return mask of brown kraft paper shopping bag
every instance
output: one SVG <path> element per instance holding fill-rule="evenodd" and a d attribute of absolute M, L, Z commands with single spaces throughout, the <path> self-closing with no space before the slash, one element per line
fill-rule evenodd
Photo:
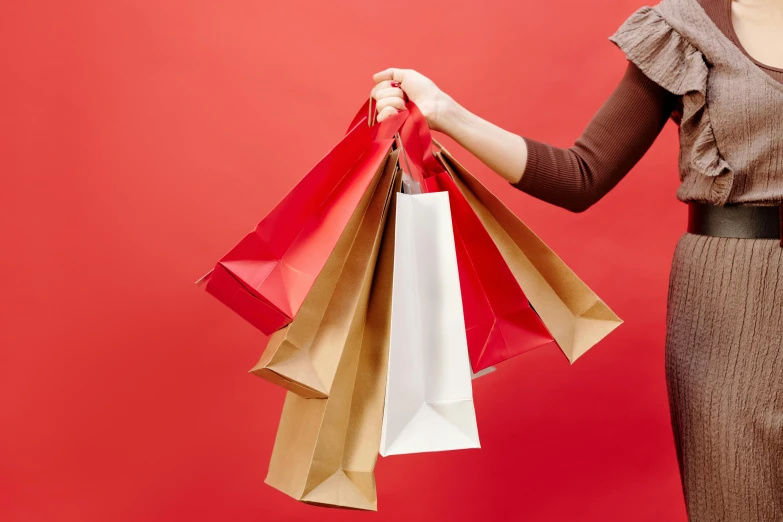
<path fill-rule="evenodd" d="M 293 393 L 287 393 L 266 481 L 271 486 L 303 502 L 320 505 L 369 510 L 377 510 L 377 497 L 373 470 L 377 461 L 382 425 L 386 384 L 391 314 L 391 291 L 394 256 L 394 198 L 399 190 L 401 178 L 396 172 L 392 189 L 385 202 L 387 216 L 378 229 L 374 242 L 374 251 L 381 243 L 377 259 L 371 259 L 363 276 L 362 292 L 371 292 L 365 310 L 356 310 L 356 323 L 362 326 L 346 340 L 329 399 L 306 399 Z"/>
<path fill-rule="evenodd" d="M 574 361 L 616 328 L 623 322 L 547 245 L 492 193 L 451 156 L 441 145 L 437 144 L 441 149 L 438 154 L 459 188 L 483 223 L 534 308 L 570 362 Z"/>
<path fill-rule="evenodd" d="M 359 291 L 347 292 L 353 272 L 345 268 L 349 255 L 354 255 L 354 263 L 363 271 L 365 262 L 353 254 L 356 237 L 361 227 L 374 227 L 373 219 L 368 219 L 374 210 L 379 217 L 383 204 L 382 195 L 376 198 L 377 192 L 386 190 L 396 164 L 396 153 L 391 153 L 381 168 L 343 234 L 292 323 L 272 334 L 261 359 L 250 372 L 307 398 L 324 398 L 328 396 L 346 336 L 351 325 L 352 310 L 358 305 Z M 385 189 L 378 185 L 385 176 L 387 184 Z M 344 289 L 339 292 L 334 291 L 339 285 Z M 371 252 L 364 252 L 365 257 L 369 256 Z"/>

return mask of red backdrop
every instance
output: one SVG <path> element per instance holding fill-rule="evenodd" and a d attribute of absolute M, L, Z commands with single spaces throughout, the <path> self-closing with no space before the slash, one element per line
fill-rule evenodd
<path fill-rule="evenodd" d="M 626 59 L 606 38 L 638 6 L 638 0 L 591 2 L 442 1 L 348 2 L 241 0 L 206 2 L 163 0 L 74 0 L 67 2 L 3 2 L 0 8 L 0 145 L 3 283 L 0 337 L 0 521 L 230 521 L 376 520 L 676 521 L 685 519 L 665 394 L 663 352 L 667 280 L 672 250 L 684 226 L 685 210 L 676 200 L 676 128 L 670 124 L 648 155 L 614 191 L 585 214 L 572 214 L 517 192 L 446 138 L 445 144 L 522 216 L 627 322 L 573 366 L 553 347 L 516 358 L 475 383 L 475 400 L 483 449 L 380 459 L 377 468 L 378 514 L 323 509 L 300 504 L 263 484 L 284 391 L 246 373 L 261 353 L 266 338 L 193 284 L 334 144 L 371 88 L 371 74 L 389 66 L 421 69 L 471 110 L 512 131 L 561 145 L 570 145 L 622 75 Z"/>

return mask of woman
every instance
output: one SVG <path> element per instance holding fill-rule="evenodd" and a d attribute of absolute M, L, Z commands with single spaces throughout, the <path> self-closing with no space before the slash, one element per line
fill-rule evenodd
<path fill-rule="evenodd" d="M 630 63 L 622 80 L 571 149 L 561 149 L 510 133 L 468 112 L 424 76 L 412 70 L 388 69 L 374 76 L 379 121 L 404 108 L 404 95 L 417 104 L 433 129 L 446 133 L 521 191 L 575 212 L 584 211 L 611 190 L 645 153 L 670 117 L 679 125 L 681 184 L 675 196 L 690 206 L 688 228 L 676 245 L 670 278 L 667 310 L 666 375 L 675 439 L 689 518 L 695 521 L 783 521 L 783 238 L 783 42 L 783 0 L 664 0 L 653 8 L 643 7 L 631 15 L 610 39 L 624 51 Z"/>

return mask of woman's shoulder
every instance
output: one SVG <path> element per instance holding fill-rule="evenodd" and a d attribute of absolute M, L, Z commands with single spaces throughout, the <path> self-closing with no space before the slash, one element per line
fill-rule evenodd
<path fill-rule="evenodd" d="M 653 81 L 668 91 L 680 97 L 680 114 L 675 121 L 681 122 L 680 133 L 683 156 L 694 171 L 716 179 L 722 174 L 731 172 L 731 168 L 718 151 L 707 104 L 707 84 L 712 64 L 724 60 L 725 48 L 722 35 L 699 1 L 716 4 L 718 0 L 663 0 L 654 6 L 645 6 L 632 13 L 610 38 L 642 72 Z"/>
<path fill-rule="evenodd" d="M 694 8 L 701 9 L 697 0 L 663 0 L 654 6 L 643 6 L 631 14 L 609 39 L 625 53 L 626 57 L 647 75 L 651 79 L 672 93 L 679 95 L 701 88 L 706 81 L 707 69 L 699 42 L 701 38 L 687 22 L 688 15 L 687 10 Z"/>
<path fill-rule="evenodd" d="M 674 22 L 680 21 L 684 24 L 693 24 L 697 27 L 702 29 L 706 26 L 715 26 L 725 29 L 731 13 L 731 0 L 660 0 L 656 3 L 643 5 L 631 15 L 652 11 Z"/>
<path fill-rule="evenodd" d="M 698 66 L 698 62 L 718 60 L 723 52 L 723 44 L 726 40 L 726 16 L 730 15 L 730 0 L 662 0 L 656 4 L 642 6 L 632 13 L 609 39 L 624 51 L 632 61 L 649 62 L 648 66 L 653 67 L 657 64 L 673 67 L 673 62 L 679 61 L 684 69 L 693 69 L 692 64 Z M 637 63 L 643 70 L 645 65 Z"/>

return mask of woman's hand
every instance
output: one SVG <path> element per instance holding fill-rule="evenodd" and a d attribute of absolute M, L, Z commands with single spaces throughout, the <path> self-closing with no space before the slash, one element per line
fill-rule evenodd
<path fill-rule="evenodd" d="M 437 87 L 431 80 L 414 70 L 390 68 L 375 74 L 373 78 L 376 83 L 370 95 L 377 100 L 378 122 L 405 109 L 405 94 L 420 109 L 430 128 L 445 133 L 473 154 L 494 171 L 510 182 L 515 183 L 519 181 L 527 162 L 527 146 L 523 138 L 505 130 L 469 112 Z"/>
<path fill-rule="evenodd" d="M 378 114 L 377 121 L 381 121 L 401 110 L 405 110 L 405 95 L 417 106 L 433 130 L 444 131 L 443 125 L 446 113 L 452 108 L 453 100 L 436 86 L 433 81 L 414 70 L 390 68 L 374 74 L 373 79 L 376 83 L 371 94 L 376 100 Z"/>

